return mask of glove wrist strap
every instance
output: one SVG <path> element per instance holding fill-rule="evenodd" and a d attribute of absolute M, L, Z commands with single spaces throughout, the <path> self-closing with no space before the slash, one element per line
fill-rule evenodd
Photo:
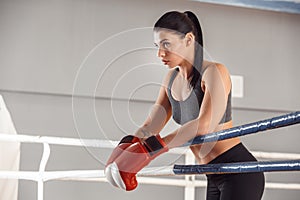
<path fill-rule="evenodd" d="M 151 156 L 162 153 L 167 151 L 167 147 L 165 143 L 159 135 L 155 135 L 157 136 L 152 136 L 148 138 L 144 141 L 144 145 L 145 147 L 148 151 Z"/>

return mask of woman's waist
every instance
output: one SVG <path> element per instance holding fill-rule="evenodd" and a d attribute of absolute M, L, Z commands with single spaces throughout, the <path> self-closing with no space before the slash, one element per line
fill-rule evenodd
<path fill-rule="evenodd" d="M 207 164 L 211 162 L 223 154 L 236 146 L 241 143 L 240 139 L 238 138 L 234 138 L 230 139 L 221 141 L 215 142 L 206 143 L 201 145 L 199 153 L 200 160 L 200 164 Z"/>

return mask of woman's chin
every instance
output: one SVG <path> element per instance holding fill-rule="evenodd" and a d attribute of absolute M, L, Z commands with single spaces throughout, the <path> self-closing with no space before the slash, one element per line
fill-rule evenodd
<path fill-rule="evenodd" d="M 172 69 L 176 67 L 176 66 L 168 64 L 164 65 L 169 69 Z"/>

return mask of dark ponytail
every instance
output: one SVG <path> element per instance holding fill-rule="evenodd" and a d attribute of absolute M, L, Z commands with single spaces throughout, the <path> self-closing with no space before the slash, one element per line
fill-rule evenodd
<path fill-rule="evenodd" d="M 161 28 L 172 30 L 181 33 L 185 35 L 190 32 L 192 32 L 195 36 L 195 53 L 193 67 L 193 77 L 190 84 L 194 88 L 196 84 L 199 79 L 201 79 L 201 73 L 203 61 L 203 38 L 201 26 L 198 19 L 196 15 L 190 11 L 187 11 L 183 13 L 176 11 L 166 12 L 154 25 L 154 30 L 158 30 Z"/>
<path fill-rule="evenodd" d="M 201 73 L 203 61 L 203 38 L 201 26 L 198 19 L 196 15 L 190 11 L 185 11 L 187 12 L 184 12 L 193 23 L 194 29 L 193 34 L 195 35 L 195 39 L 197 43 L 195 45 L 195 49 L 194 68 L 194 76 L 192 80 L 191 81 L 191 85 L 194 87 L 199 78 L 201 78 Z"/>

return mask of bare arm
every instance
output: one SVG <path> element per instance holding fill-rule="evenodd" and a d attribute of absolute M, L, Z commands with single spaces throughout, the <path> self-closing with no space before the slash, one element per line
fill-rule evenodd
<path fill-rule="evenodd" d="M 141 138 L 146 138 L 152 135 L 159 134 L 160 132 L 168 121 L 170 119 L 172 112 L 171 106 L 167 95 L 167 84 L 169 79 L 170 71 L 169 73 L 162 84 L 160 88 L 159 94 L 155 103 L 152 108 L 150 113 L 145 121 L 142 126 L 136 131 L 135 135 Z"/>
<path fill-rule="evenodd" d="M 169 148 L 172 148 L 180 146 L 195 137 L 195 136 L 207 134 L 215 131 L 224 114 L 226 107 L 229 91 L 230 93 L 231 83 L 229 73 L 223 65 L 217 64 L 218 65 L 211 66 L 206 70 L 202 79 L 203 83 L 204 96 L 199 114 L 197 118 L 185 124 L 181 127 L 168 135 L 163 139 L 168 145 Z"/>

